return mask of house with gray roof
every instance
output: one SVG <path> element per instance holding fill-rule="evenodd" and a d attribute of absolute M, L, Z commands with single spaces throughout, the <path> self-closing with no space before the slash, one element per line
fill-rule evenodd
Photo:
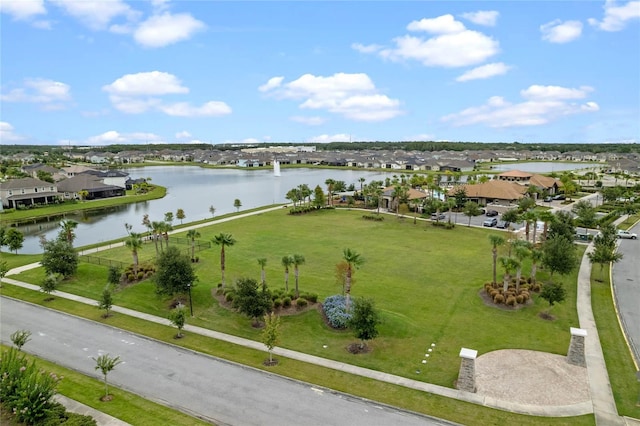
<path fill-rule="evenodd" d="M 59 196 L 56 184 L 29 177 L 18 179 L 10 179 L 4 182 L 0 183 L 0 199 L 1 203 L 4 208 L 18 208 L 21 206 L 26 206 L 38 204 L 47 204 L 54 203 L 58 200 Z"/>

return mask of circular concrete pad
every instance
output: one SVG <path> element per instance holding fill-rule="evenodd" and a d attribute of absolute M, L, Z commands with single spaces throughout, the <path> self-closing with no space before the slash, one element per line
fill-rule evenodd
<path fill-rule="evenodd" d="M 500 400 L 516 403 L 543 406 L 560 406 L 576 404 L 590 401 L 588 377 L 586 368 L 568 364 L 565 356 L 529 350 L 499 350 L 482 355 L 475 360 L 477 395 L 490 397 Z"/>

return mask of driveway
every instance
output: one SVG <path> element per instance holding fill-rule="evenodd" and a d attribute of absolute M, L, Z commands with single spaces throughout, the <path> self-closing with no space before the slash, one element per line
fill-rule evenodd
<path fill-rule="evenodd" d="M 219 424 L 236 425 L 317 425 L 338 424 L 361 425 L 451 425 L 451 423 L 396 409 L 377 403 L 282 377 L 187 350 L 94 322 L 3 297 L 0 318 L 2 325 L 0 332 L 1 342 L 11 345 L 9 334 L 18 329 L 29 329 L 32 333 L 32 339 L 22 350 L 96 378 L 94 357 L 107 353 L 120 356 L 123 362 L 109 374 L 109 383 L 160 403 Z"/>
<path fill-rule="evenodd" d="M 622 254 L 624 258 L 614 265 L 612 274 L 614 291 L 620 319 L 623 325 L 626 335 L 635 357 L 636 366 L 640 366 L 640 311 L 638 308 L 640 305 L 640 240 L 621 239 L 619 242 L 618 252 Z M 640 233 L 640 223 L 634 226 L 631 231 L 635 233 Z"/>

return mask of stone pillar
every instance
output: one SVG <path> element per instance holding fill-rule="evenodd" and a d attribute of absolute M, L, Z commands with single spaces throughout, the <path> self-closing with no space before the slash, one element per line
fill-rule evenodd
<path fill-rule="evenodd" d="M 476 393 L 475 374 L 475 360 L 477 357 L 477 351 L 472 349 L 462 348 L 459 355 L 461 358 L 461 363 L 456 387 L 460 390 Z"/>
<path fill-rule="evenodd" d="M 567 362 L 573 365 L 581 366 L 582 367 L 586 367 L 585 349 L 585 338 L 588 332 L 584 329 L 570 327 L 571 336 L 571 340 L 567 356 Z"/>

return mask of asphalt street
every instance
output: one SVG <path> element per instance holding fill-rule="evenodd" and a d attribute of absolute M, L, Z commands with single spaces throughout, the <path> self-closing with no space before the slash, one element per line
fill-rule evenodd
<path fill-rule="evenodd" d="M 623 258 L 614 265 L 612 274 L 615 289 L 616 301 L 620 317 L 628 339 L 634 353 L 637 365 L 640 365 L 640 254 L 640 240 L 623 239 L 619 241 L 618 253 L 623 254 Z M 634 226 L 631 231 L 637 234 L 640 233 L 640 223 Z"/>
<path fill-rule="evenodd" d="M 1 321 L 0 338 L 3 343 L 10 345 L 10 334 L 19 329 L 31 330 L 32 337 L 22 350 L 99 379 L 93 358 L 105 353 L 120 357 L 122 361 L 108 376 L 109 383 L 161 403 L 221 425 L 399 425 L 450 425 L 451 423 L 391 408 L 380 404 L 214 358 L 97 323 L 44 308 L 2 297 L 0 317 Z"/>

